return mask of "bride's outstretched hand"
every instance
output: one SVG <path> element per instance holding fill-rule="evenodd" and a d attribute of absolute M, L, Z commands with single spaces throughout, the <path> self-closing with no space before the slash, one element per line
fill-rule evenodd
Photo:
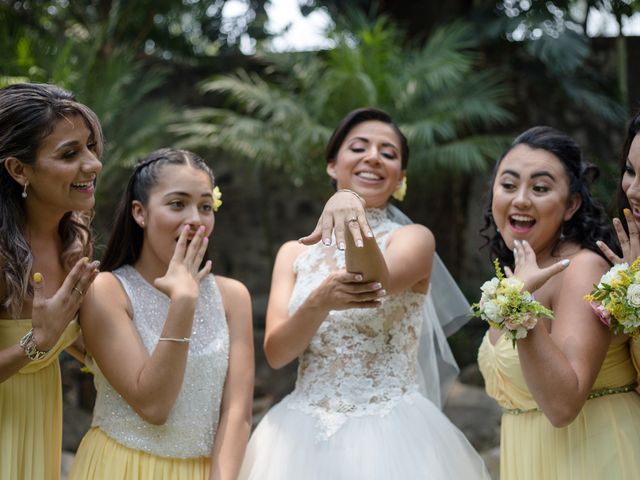
<path fill-rule="evenodd" d="M 628 228 L 629 234 L 627 234 L 620 219 L 614 217 L 613 222 L 622 250 L 623 256 L 621 259 L 608 245 L 601 241 L 597 241 L 597 246 L 611 263 L 616 264 L 624 262 L 630 264 L 634 262 L 640 255 L 640 229 L 636 220 L 629 209 L 624 209 L 624 213 Z"/>
<path fill-rule="evenodd" d="M 367 237 L 374 237 L 371 229 L 367 222 L 363 202 L 359 196 L 353 192 L 346 190 L 342 190 L 335 193 L 327 202 L 315 228 L 310 235 L 300 238 L 299 242 L 309 246 L 321 240 L 327 246 L 332 244 L 332 232 L 335 233 L 336 241 L 339 249 L 343 250 L 346 245 L 345 232 L 348 227 L 357 247 L 363 247 L 363 235 Z"/>
<path fill-rule="evenodd" d="M 507 266 L 505 269 L 507 276 L 514 276 L 520 279 L 524 284 L 524 291 L 533 292 L 545 284 L 548 279 L 565 269 L 569 264 L 569 259 L 564 259 L 544 268 L 538 266 L 535 252 L 527 241 L 514 240 L 514 255 L 515 267 L 513 273 Z"/>

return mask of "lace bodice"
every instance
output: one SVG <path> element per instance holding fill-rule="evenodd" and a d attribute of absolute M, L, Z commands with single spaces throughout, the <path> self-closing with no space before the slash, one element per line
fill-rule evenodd
<path fill-rule="evenodd" d="M 221 297 L 214 277 L 210 275 L 201 282 L 200 295 L 195 312 L 187 364 L 181 391 L 166 423 L 160 426 L 150 424 L 143 420 L 113 388 L 99 370 L 94 367 L 94 378 L 97 394 L 92 425 L 98 426 L 111 437 L 126 446 L 160 456 L 186 458 L 210 455 L 219 418 L 221 398 L 227 371 L 229 345 L 228 330 Z M 149 352 L 154 350 L 162 331 L 170 303 L 169 298 L 153 287 L 132 266 L 124 266 L 113 272 L 123 286 L 133 306 L 133 321 L 142 341 Z"/>
<path fill-rule="evenodd" d="M 287 400 L 289 407 L 303 410 L 317 417 L 320 437 L 329 438 L 350 416 L 367 415 L 385 415 L 401 397 L 418 393 L 416 361 L 421 324 L 421 308 L 426 296 L 408 290 L 385 298 L 380 307 L 372 309 L 351 309 L 330 312 L 299 359 L 298 373 L 295 390 Z M 345 267 L 344 253 L 332 246 L 327 247 L 320 243 L 310 247 L 295 260 L 296 281 L 289 306 L 290 314 L 295 312 L 306 298 L 331 272 Z M 369 209 L 366 214 L 380 248 L 384 250 L 390 234 L 401 226 L 387 219 L 386 210 Z"/>

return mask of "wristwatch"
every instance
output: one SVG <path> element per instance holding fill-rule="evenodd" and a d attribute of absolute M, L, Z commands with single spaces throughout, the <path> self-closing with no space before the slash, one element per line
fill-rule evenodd
<path fill-rule="evenodd" d="M 27 357 L 31 360 L 39 360 L 45 357 L 49 350 L 45 351 L 39 350 L 33 337 L 34 331 L 32 327 L 20 340 L 19 345 L 22 349 Z"/>

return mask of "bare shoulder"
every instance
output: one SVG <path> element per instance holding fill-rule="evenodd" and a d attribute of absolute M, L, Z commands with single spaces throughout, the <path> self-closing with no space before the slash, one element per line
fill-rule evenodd
<path fill-rule="evenodd" d="M 244 284 L 238 280 L 223 276 L 215 275 L 215 279 L 218 286 L 225 305 L 243 301 L 250 301 L 250 295 L 248 290 Z"/>
<path fill-rule="evenodd" d="M 237 280 L 227 277 L 215 275 L 215 279 L 221 294 L 223 304 L 227 323 L 232 335 L 236 335 L 232 332 L 243 332 L 248 335 L 251 331 L 252 327 L 252 314 L 251 299 L 249 291 L 243 283 Z"/>
<path fill-rule="evenodd" d="M 309 247 L 297 241 L 288 241 L 283 244 L 280 248 L 277 255 L 277 259 L 289 261 L 293 263 L 297 257 L 305 251 Z"/>
<path fill-rule="evenodd" d="M 120 281 L 110 272 L 100 272 L 95 279 L 87 291 L 83 303 L 95 303 L 99 304 L 106 303 L 116 306 L 121 305 L 127 306 L 129 303 L 128 298 Z"/>
<path fill-rule="evenodd" d="M 399 228 L 392 234 L 389 240 L 389 245 L 393 243 L 407 243 L 431 250 L 435 250 L 435 246 L 436 244 L 434 235 L 426 226 L 419 224 L 409 224 L 411 225 L 406 225 Z"/>
<path fill-rule="evenodd" d="M 583 249 L 571 257 L 571 261 L 564 273 L 564 277 L 570 281 L 576 281 L 582 279 L 586 276 L 590 278 L 595 275 L 601 275 L 609 269 L 609 264 L 603 257 L 592 251 L 587 249 Z"/>

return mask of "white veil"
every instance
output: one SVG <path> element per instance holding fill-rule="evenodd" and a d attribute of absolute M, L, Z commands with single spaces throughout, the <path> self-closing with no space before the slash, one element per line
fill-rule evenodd
<path fill-rule="evenodd" d="M 418 353 L 418 365 L 419 373 L 418 378 L 422 393 L 441 409 L 444 404 L 448 392 L 459 372 L 457 364 L 447 341 L 446 337 L 452 334 L 471 319 L 470 315 L 471 310 L 468 302 L 436 252 L 434 256 L 429 290 L 423 308 L 423 322 Z M 396 207 L 390 204 L 387 206 L 389 218 L 393 221 L 403 225 L 414 223 Z"/>

